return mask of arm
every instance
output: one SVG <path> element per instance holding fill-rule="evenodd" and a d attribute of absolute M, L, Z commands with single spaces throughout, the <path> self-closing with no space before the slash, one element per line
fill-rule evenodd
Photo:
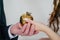
<path fill-rule="evenodd" d="M 2 38 L 0 40 L 2 39 L 5 40 L 10 40 L 10 38 L 8 34 L 9 25 L 7 28 L 6 24 L 6 20 L 4 10 L 3 0 L 0 0 L 0 35 Z"/>
<path fill-rule="evenodd" d="M 60 36 L 58 35 L 48 27 L 46 25 L 42 24 L 35 24 L 39 29 L 39 30 L 44 32 L 48 35 L 51 40 L 60 40 Z"/>
<path fill-rule="evenodd" d="M 53 31 L 51 29 L 47 27 L 45 27 L 44 32 L 47 33 L 48 36 L 53 40 L 60 40 L 60 36 L 58 35 Z"/>
<path fill-rule="evenodd" d="M 36 26 L 39 26 L 39 30 L 43 31 L 44 32 L 48 35 L 51 40 L 60 40 L 60 36 L 58 35 L 48 27 L 46 25 L 42 24 L 36 24 Z"/>
<path fill-rule="evenodd" d="M 51 40 L 60 40 L 60 36 L 58 35 L 47 26 L 41 23 L 37 23 L 31 20 L 27 20 L 25 21 L 35 25 L 36 30 L 42 31 L 46 33 L 49 37 Z"/>
<path fill-rule="evenodd" d="M 48 27 L 44 27 L 44 30 L 43 31 L 48 35 L 51 40 L 60 40 L 60 36 L 58 35 Z"/>

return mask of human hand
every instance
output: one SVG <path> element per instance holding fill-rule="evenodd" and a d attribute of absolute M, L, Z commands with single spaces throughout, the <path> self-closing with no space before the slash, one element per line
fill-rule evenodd
<path fill-rule="evenodd" d="M 32 24 L 33 25 L 35 25 L 35 30 L 44 31 L 46 29 L 46 25 L 42 23 L 38 23 L 34 21 L 27 19 L 25 19 L 25 21 Z"/>
<path fill-rule="evenodd" d="M 25 36 L 30 36 L 38 33 L 40 31 L 35 30 L 35 29 L 34 25 L 31 25 L 31 23 L 24 24 L 23 26 L 19 23 L 17 23 L 11 27 L 10 31 L 12 34 Z"/>

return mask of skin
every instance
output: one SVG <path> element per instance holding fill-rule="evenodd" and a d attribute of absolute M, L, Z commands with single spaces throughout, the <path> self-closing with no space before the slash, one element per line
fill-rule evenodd
<path fill-rule="evenodd" d="M 30 36 L 34 35 L 38 33 L 38 31 L 36 31 L 34 25 L 31 25 L 31 23 L 24 24 L 23 26 L 19 23 L 17 23 L 13 25 L 10 29 L 10 33 L 16 35 L 20 36 L 18 35 L 25 36 Z"/>
<path fill-rule="evenodd" d="M 40 38 L 42 39 L 38 39 L 41 40 L 52 40 L 49 38 Z M 60 23 L 60 18 L 58 18 L 59 20 Z M 60 36 L 60 35 L 59 34 L 59 36 Z"/>
<path fill-rule="evenodd" d="M 34 25 L 35 25 L 35 29 L 41 31 L 45 32 L 48 36 L 49 36 L 50 40 L 60 40 L 60 36 L 58 35 L 47 26 L 41 23 L 38 23 L 28 19 L 28 20 L 25 21 L 28 22 Z"/>

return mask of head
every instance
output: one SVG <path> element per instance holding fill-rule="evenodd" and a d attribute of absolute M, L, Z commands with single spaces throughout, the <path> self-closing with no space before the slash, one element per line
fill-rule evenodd
<path fill-rule="evenodd" d="M 51 13 L 49 21 L 49 27 L 52 27 L 53 25 L 54 31 L 54 32 L 58 32 L 59 28 L 59 24 L 60 12 L 60 0 L 54 0 L 53 4 L 54 6 L 53 12 Z"/>

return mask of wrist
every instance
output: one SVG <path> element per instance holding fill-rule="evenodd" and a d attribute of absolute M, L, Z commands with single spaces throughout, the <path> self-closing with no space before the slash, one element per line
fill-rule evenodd
<path fill-rule="evenodd" d="M 44 30 L 44 32 L 48 34 L 52 31 L 51 28 L 47 27 L 45 27 Z"/>
<path fill-rule="evenodd" d="M 50 28 L 46 26 L 45 26 L 43 30 L 45 32 L 47 32 Z"/>
<path fill-rule="evenodd" d="M 8 30 L 8 32 L 10 39 L 17 37 L 17 35 L 12 34 L 11 30 L 12 26 L 10 26 Z"/>
<path fill-rule="evenodd" d="M 47 29 L 49 27 L 43 24 L 42 24 L 40 25 L 39 26 L 39 30 L 45 32 Z"/>

